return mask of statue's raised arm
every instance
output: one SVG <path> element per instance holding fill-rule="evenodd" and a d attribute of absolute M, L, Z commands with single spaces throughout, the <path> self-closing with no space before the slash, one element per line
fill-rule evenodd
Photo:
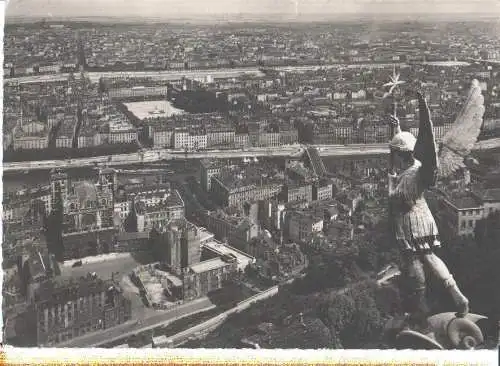
<path fill-rule="evenodd" d="M 414 157 L 421 162 L 420 175 L 422 185 L 424 189 L 426 189 L 435 185 L 437 177 L 438 165 L 437 148 L 435 140 L 432 121 L 427 103 L 422 93 L 417 92 L 417 96 L 419 105 L 419 129 L 416 143 L 414 149 Z"/>

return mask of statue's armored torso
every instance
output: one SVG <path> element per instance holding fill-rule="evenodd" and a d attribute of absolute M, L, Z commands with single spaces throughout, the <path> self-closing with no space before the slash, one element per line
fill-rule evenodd
<path fill-rule="evenodd" d="M 430 249 L 435 246 L 439 246 L 437 225 L 429 208 L 424 197 L 424 192 L 425 188 L 421 182 L 420 173 L 421 163 L 415 159 L 415 163 L 401 174 L 395 178 L 394 190 L 390 194 L 396 238 L 405 249 L 414 251 Z"/>

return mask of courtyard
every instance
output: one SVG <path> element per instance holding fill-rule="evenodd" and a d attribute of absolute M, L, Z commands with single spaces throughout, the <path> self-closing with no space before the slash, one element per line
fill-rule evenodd
<path fill-rule="evenodd" d="M 130 273 L 136 268 L 142 265 L 153 261 L 149 254 L 145 253 L 126 254 L 122 253 L 118 255 L 106 255 L 95 257 L 89 257 L 82 260 L 82 266 L 72 268 L 71 261 L 67 264 L 60 266 L 61 272 L 60 279 L 67 279 L 71 278 L 76 279 L 89 273 L 95 273 L 96 276 L 105 280 L 113 277 L 120 282 L 125 297 L 131 300 L 132 304 L 132 317 L 136 319 L 142 319 L 155 313 L 155 310 L 147 307 L 143 302 L 138 289 L 132 282 L 129 277 Z"/>
<path fill-rule="evenodd" d="M 170 117 L 174 115 L 184 114 L 186 112 L 180 109 L 176 108 L 169 102 L 165 100 L 159 100 L 157 101 L 148 101 L 136 102 L 124 103 L 128 110 L 141 120 L 148 118 Z"/>

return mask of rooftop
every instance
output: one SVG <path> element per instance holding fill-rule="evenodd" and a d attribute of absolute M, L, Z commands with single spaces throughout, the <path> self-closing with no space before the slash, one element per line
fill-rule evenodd
<path fill-rule="evenodd" d="M 82 297 L 108 290 L 113 286 L 117 286 L 110 280 L 105 281 L 99 278 L 96 278 L 89 275 L 89 276 L 81 278 L 75 281 L 74 279 L 66 280 L 57 280 L 44 282 L 35 296 L 35 301 L 39 303 L 49 301 L 56 303 L 62 303 Z"/>
<path fill-rule="evenodd" d="M 203 244 L 203 248 L 204 247 L 220 255 L 227 255 L 236 259 L 238 263 L 242 263 L 252 261 L 254 258 L 241 251 L 228 245 L 213 240 L 207 242 Z"/>
<path fill-rule="evenodd" d="M 469 192 L 466 193 L 458 195 L 453 195 L 448 197 L 450 203 L 458 209 L 463 209 L 478 208 L 482 205 L 480 199 L 473 194 Z"/>
<path fill-rule="evenodd" d="M 289 214 L 292 216 L 300 217 L 318 221 L 323 220 L 323 213 L 319 212 L 315 210 L 312 211 L 308 210 L 301 211 L 297 210 L 298 211 L 291 211 Z"/>
<path fill-rule="evenodd" d="M 170 273 L 166 272 L 164 272 L 168 280 L 172 282 L 172 284 L 176 287 L 181 287 L 183 283 L 182 280 Z"/>
<path fill-rule="evenodd" d="M 183 206 L 184 204 L 177 190 L 173 190 L 167 197 L 157 204 L 153 205 L 147 205 L 141 201 L 136 203 L 136 208 L 139 213 L 148 213 L 157 212 L 174 207 Z"/>
<path fill-rule="evenodd" d="M 500 188 L 488 188 L 490 189 L 486 189 L 483 191 L 481 196 L 482 200 L 487 201 L 500 202 Z"/>
<path fill-rule="evenodd" d="M 220 168 L 224 166 L 223 162 L 221 160 L 203 159 L 200 162 L 201 165 L 207 169 L 214 168 Z"/>
<path fill-rule="evenodd" d="M 196 273 L 202 273 L 216 269 L 224 267 L 228 264 L 221 259 L 219 258 L 215 258 L 206 261 L 200 262 L 191 266 L 191 270 Z"/>
<path fill-rule="evenodd" d="M 117 234 L 117 240 L 120 241 L 124 241 L 140 239 L 149 239 L 149 233 L 147 232 L 121 232 Z"/>
<path fill-rule="evenodd" d="M 238 167 L 234 166 L 228 169 L 224 169 L 217 178 L 227 189 L 231 190 L 243 187 L 258 186 L 273 184 L 281 184 L 283 177 L 280 177 L 278 171 L 271 169 L 274 167 L 258 164 L 260 165 L 251 165 L 244 167 Z"/>

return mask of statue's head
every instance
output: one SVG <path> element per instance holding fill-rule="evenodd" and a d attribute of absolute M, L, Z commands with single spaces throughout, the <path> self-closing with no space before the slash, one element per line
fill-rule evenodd
<path fill-rule="evenodd" d="M 412 165 L 414 160 L 413 155 L 414 150 L 416 142 L 416 138 L 409 132 L 403 131 L 397 133 L 390 142 L 389 146 L 390 146 L 391 153 L 394 158 L 394 166 L 399 169 L 405 169 Z"/>

